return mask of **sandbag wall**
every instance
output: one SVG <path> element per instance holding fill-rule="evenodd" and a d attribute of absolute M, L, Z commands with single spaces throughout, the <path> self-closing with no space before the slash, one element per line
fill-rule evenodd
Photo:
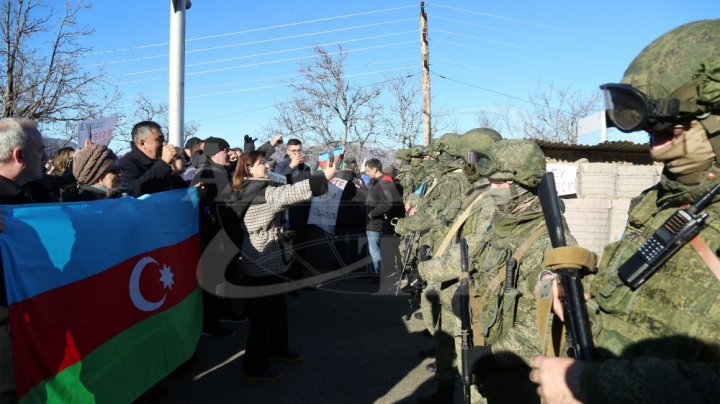
<path fill-rule="evenodd" d="M 575 184 L 575 198 L 562 198 L 565 205 L 565 217 L 571 232 L 580 245 L 593 251 L 600 256 L 605 245 L 620 238 L 624 230 L 631 199 L 639 195 L 646 189 L 657 183 L 660 179 L 662 166 L 646 165 L 637 165 L 614 163 L 590 163 L 584 162 L 577 165 Z"/>

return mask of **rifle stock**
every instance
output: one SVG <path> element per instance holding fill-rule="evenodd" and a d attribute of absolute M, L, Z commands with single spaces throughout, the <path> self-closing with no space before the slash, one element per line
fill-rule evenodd
<path fill-rule="evenodd" d="M 559 287 L 559 293 L 563 306 L 564 321 L 567 331 L 568 354 L 580 360 L 591 360 L 594 350 L 589 317 L 585 300 L 580 271 L 575 268 L 561 268 L 553 270 L 560 278 Z M 563 219 L 560 203 L 555 186 L 554 175 L 550 172 L 543 175 L 539 186 L 538 193 L 552 246 L 556 248 L 566 246 Z"/>

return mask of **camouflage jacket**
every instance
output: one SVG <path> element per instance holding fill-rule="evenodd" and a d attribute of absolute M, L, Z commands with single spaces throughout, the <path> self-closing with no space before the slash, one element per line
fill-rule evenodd
<path fill-rule="evenodd" d="M 720 397 L 720 284 L 690 243 L 684 246 L 651 277 L 634 292 L 617 277 L 617 269 L 684 203 L 695 199 L 713 184 L 705 182 L 698 186 L 678 191 L 678 185 L 664 177 L 662 182 L 633 202 L 623 239 L 606 247 L 598 274 L 591 290 L 594 301 L 599 307 L 601 330 L 595 341 L 600 354 L 613 359 L 586 364 L 582 376 L 583 398 L 588 402 L 710 402 Z M 705 210 L 709 215 L 700 236 L 716 254 L 720 246 L 720 198 L 716 198 Z"/>
<path fill-rule="evenodd" d="M 481 198 L 472 208 L 471 213 L 463 226 L 462 236 L 468 240 L 468 255 L 470 262 L 478 254 L 480 249 L 484 244 L 489 234 L 488 230 L 496 209 L 492 199 L 483 188 L 474 192 L 464 199 L 461 212 L 468 208 L 477 198 Z M 419 263 L 418 269 L 422 277 L 429 285 L 447 282 L 458 278 L 460 274 L 460 249 L 458 244 L 453 242 L 444 254 L 424 262 Z M 433 243 L 436 250 L 442 240 L 438 239 Z M 448 232 L 443 232 L 443 239 Z"/>
<path fill-rule="evenodd" d="M 473 333 L 484 337 L 484 344 L 492 346 L 493 353 L 511 352 L 525 362 L 529 362 L 530 357 L 541 353 L 537 331 L 537 316 L 534 292 L 540 273 L 544 270 L 543 261 L 545 251 L 552 247 L 547 231 L 543 231 L 531 244 L 518 263 L 516 279 L 517 299 L 510 295 L 504 295 L 504 277 L 508 260 L 529 236 L 545 224 L 538 198 L 533 196 L 514 212 L 508 214 L 499 212 L 495 214 L 489 238 L 475 262 L 476 272 L 473 277 L 474 291 Z M 566 232 L 567 244 L 575 244 L 575 240 Z M 500 273 L 503 283 L 496 282 Z M 550 314 L 548 321 L 553 320 Z"/>

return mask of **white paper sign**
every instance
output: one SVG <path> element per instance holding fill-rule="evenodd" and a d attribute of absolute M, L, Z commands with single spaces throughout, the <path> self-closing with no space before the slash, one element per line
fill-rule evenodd
<path fill-rule="evenodd" d="M 547 166 L 546 171 L 554 174 L 555 185 L 559 196 L 575 194 L 576 192 L 576 178 L 578 166 L 576 164 L 558 163 L 548 163 Z"/>
<path fill-rule="evenodd" d="M 106 118 L 94 119 L 86 120 L 78 123 L 77 131 L 78 135 L 78 142 L 79 148 L 83 147 L 88 136 L 91 132 L 91 143 L 103 145 L 107 146 L 111 140 L 113 135 L 113 132 L 117 122 L 117 116 L 111 116 Z"/>
<path fill-rule="evenodd" d="M 324 194 L 320 196 L 312 198 L 308 220 L 308 224 L 313 224 L 333 234 L 340 202 L 344 189 L 348 182 L 347 180 L 334 178 L 328 182 L 328 191 Z"/>

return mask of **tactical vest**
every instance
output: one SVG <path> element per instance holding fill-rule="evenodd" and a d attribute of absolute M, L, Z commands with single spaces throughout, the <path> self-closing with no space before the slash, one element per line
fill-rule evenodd
<path fill-rule="evenodd" d="M 617 276 L 617 270 L 679 207 L 660 209 L 657 205 L 658 187 L 643 195 L 631 210 L 623 239 L 606 247 L 598 274 L 593 282 L 592 293 L 600 308 L 601 332 L 596 338 L 596 346 L 605 348 L 617 355 L 630 344 L 645 339 L 676 335 L 695 337 L 717 346 L 720 341 L 720 284 L 690 243 L 685 245 L 644 284 L 634 291 L 625 285 Z M 716 201 L 705 209 L 709 216 L 700 236 L 717 255 L 720 244 L 720 202 Z"/>
<path fill-rule="evenodd" d="M 520 295 L 515 304 L 515 296 L 503 295 L 504 285 L 495 281 L 498 277 L 504 280 L 507 261 L 514 253 L 537 229 L 544 229 L 543 217 L 540 213 L 531 220 L 518 223 L 509 234 L 498 234 L 497 229 L 484 246 L 481 254 L 478 259 L 478 270 L 473 282 L 476 289 L 477 305 L 473 312 L 475 342 L 493 346 L 493 352 L 497 349 L 511 351 L 528 360 L 531 355 L 540 354 L 539 342 L 536 321 L 536 306 L 533 292 L 540 273 L 543 269 L 543 256 L 546 249 L 552 247 L 546 231 L 541 230 L 529 247 L 519 260 L 516 288 Z M 531 212 L 538 212 L 540 207 L 536 203 Z M 482 296 L 489 293 L 488 297 Z"/>

